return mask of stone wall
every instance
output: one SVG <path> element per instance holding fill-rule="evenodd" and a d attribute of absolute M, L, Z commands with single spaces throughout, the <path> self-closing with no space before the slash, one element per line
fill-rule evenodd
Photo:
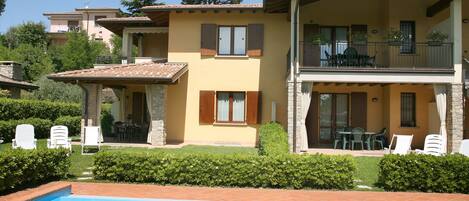
<path fill-rule="evenodd" d="M 301 145 L 299 141 L 300 137 L 299 138 L 300 133 L 302 115 L 301 110 L 302 103 L 301 102 L 301 82 L 297 82 L 296 91 L 294 86 L 294 82 L 288 81 L 287 88 L 288 86 L 288 126 L 287 130 L 288 134 L 288 139 L 290 150 L 290 152 L 296 152 L 296 153 L 300 152 L 301 146 L 299 145 Z M 293 110 L 296 105 L 296 112 L 295 114 Z M 294 99 L 294 93 L 296 93 L 296 99 Z M 294 118 L 294 115 L 296 115 L 296 118 Z M 295 102 L 296 100 L 296 104 L 295 106 Z M 294 139 L 295 137 L 296 135 L 296 139 Z M 294 150 L 294 146 L 295 144 L 295 148 Z"/>
<path fill-rule="evenodd" d="M 0 74 L 7 77 L 18 81 L 22 81 L 23 79 L 23 72 L 22 67 L 20 64 L 12 62 L 0 62 Z"/>
<path fill-rule="evenodd" d="M 147 104 L 150 108 L 149 112 L 150 112 L 151 123 L 148 134 L 149 138 L 148 142 L 155 146 L 164 146 L 166 143 L 166 127 L 165 123 L 166 113 L 166 107 L 167 85 L 146 85 Z"/>
<path fill-rule="evenodd" d="M 448 152 L 458 152 L 460 144 L 463 138 L 463 126 L 464 118 L 463 103 L 464 105 L 463 98 L 463 84 L 452 84 L 448 86 L 448 91 L 447 98 L 448 102 L 447 109 L 448 113 L 447 114 L 447 118 L 448 140 Z"/>

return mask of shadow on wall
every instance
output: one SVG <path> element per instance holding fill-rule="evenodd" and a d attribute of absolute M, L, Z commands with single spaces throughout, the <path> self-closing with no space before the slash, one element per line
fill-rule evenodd
<path fill-rule="evenodd" d="M 167 111 L 167 139 L 167 143 L 173 144 L 183 143 L 185 138 L 185 129 L 187 101 L 188 97 L 187 96 L 189 70 L 182 76 L 181 76 L 177 84 L 173 85 L 169 85 L 168 90 L 167 96 L 167 100 L 172 100 L 166 103 Z"/>

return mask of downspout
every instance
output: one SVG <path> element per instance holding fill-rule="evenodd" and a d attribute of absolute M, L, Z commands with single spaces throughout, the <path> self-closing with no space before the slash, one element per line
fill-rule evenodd
<path fill-rule="evenodd" d="M 88 118 L 89 116 L 88 111 L 88 107 L 89 91 L 85 88 L 87 87 L 82 86 L 77 80 L 76 82 L 80 88 L 83 88 L 81 89 L 85 92 L 84 111 L 85 109 L 83 116 L 85 120 L 84 125 L 87 126 L 88 126 Z"/>

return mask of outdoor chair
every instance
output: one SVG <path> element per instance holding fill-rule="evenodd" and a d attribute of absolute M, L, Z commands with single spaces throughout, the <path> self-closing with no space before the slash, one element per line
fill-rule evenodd
<path fill-rule="evenodd" d="M 385 128 L 383 128 L 380 132 L 372 136 L 371 137 L 372 146 L 371 146 L 373 150 L 375 149 L 375 145 L 378 144 L 380 147 L 380 149 L 384 149 L 384 145 L 386 144 L 386 137 L 387 129 Z"/>
<path fill-rule="evenodd" d="M 15 139 L 12 140 L 12 145 L 13 149 L 21 148 L 22 149 L 36 149 L 37 139 L 33 138 L 35 137 L 34 130 L 34 126 L 27 124 L 21 124 L 16 127 L 15 134 Z"/>
<path fill-rule="evenodd" d="M 459 153 L 468 157 L 469 157 L 469 139 L 465 139 L 467 140 L 463 140 L 460 146 Z"/>
<path fill-rule="evenodd" d="M 359 65 L 359 61 L 358 52 L 355 48 L 351 47 L 348 47 L 348 48 L 344 50 L 345 60 L 343 65 L 346 66 L 357 66 Z"/>
<path fill-rule="evenodd" d="M 337 63 L 335 59 L 326 51 L 324 51 L 327 61 L 327 66 L 331 67 L 333 66 L 337 66 Z"/>
<path fill-rule="evenodd" d="M 84 139 L 81 145 L 82 147 L 82 152 L 81 150 L 82 155 L 88 155 L 91 153 L 85 153 L 84 151 L 86 147 L 93 147 L 98 148 L 98 152 L 100 149 L 100 127 L 85 127 L 84 130 Z"/>
<path fill-rule="evenodd" d="M 363 138 L 365 130 L 362 128 L 358 128 L 360 127 L 352 129 L 352 137 L 351 144 L 352 150 L 354 150 L 355 144 L 360 144 L 361 146 L 362 151 L 364 148 Z"/>
<path fill-rule="evenodd" d="M 343 135 L 338 132 L 343 132 L 347 130 L 347 128 L 340 128 L 339 130 L 338 128 L 334 136 L 334 149 L 336 149 L 338 144 L 341 143 L 342 143 L 342 146 L 344 142 L 345 144 L 343 137 Z M 347 141 L 346 139 L 345 141 Z"/>
<path fill-rule="evenodd" d="M 406 135 L 394 134 L 392 138 L 391 142 L 389 146 L 389 153 L 393 154 L 404 155 L 408 154 L 410 152 L 412 143 L 413 135 Z M 394 141 L 396 141 L 395 149 L 393 150 L 391 150 L 392 146 Z"/>
<path fill-rule="evenodd" d="M 72 152 L 71 139 L 72 138 L 68 138 L 69 133 L 68 132 L 68 128 L 65 126 L 53 126 L 50 131 L 50 139 L 47 140 L 47 146 L 49 149 L 64 148 L 68 149 Z"/>
<path fill-rule="evenodd" d="M 414 151 L 419 154 L 425 154 L 437 156 L 441 156 L 443 153 L 443 139 L 441 135 L 439 134 L 430 134 L 426 136 L 424 144 L 424 148 L 425 149 L 421 150 L 418 149 Z"/>

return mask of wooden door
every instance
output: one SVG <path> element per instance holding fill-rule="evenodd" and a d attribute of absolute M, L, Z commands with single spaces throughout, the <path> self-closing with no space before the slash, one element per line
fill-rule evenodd
<path fill-rule="evenodd" d="M 138 92 L 134 92 L 132 96 L 133 97 L 132 100 L 132 122 L 139 125 L 143 124 L 144 117 L 145 113 L 145 95 L 142 93 Z"/>

